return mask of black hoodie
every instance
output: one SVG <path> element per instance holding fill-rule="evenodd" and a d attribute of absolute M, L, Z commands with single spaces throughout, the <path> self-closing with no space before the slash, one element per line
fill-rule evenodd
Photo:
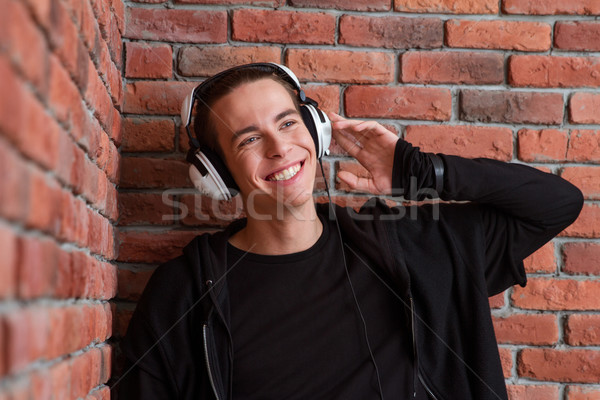
<path fill-rule="evenodd" d="M 384 273 L 412 316 L 415 359 L 415 379 L 419 379 L 435 399 L 508 399 L 487 299 L 515 284 L 525 285 L 526 279 L 522 260 L 555 236 L 577 218 L 584 201 L 579 189 L 557 176 L 524 165 L 505 163 L 488 159 L 470 159 L 439 154 L 445 166 L 441 199 L 469 202 L 390 207 L 378 199 L 371 199 L 357 212 L 350 208 L 335 207 L 346 250 L 354 252 Z M 198 236 L 185 247 L 183 255 L 162 265 L 155 270 L 137 306 L 121 346 L 126 360 L 116 387 L 120 399 L 230 399 L 233 358 L 229 328 L 229 304 L 226 281 L 226 247 L 228 238 L 245 224 L 244 219 L 233 223 L 223 232 Z M 394 160 L 393 187 L 402 190 L 407 198 L 420 198 L 423 191 L 436 185 L 430 158 L 401 139 L 397 144 Z M 317 205 L 318 212 L 334 218 L 327 205 Z"/>

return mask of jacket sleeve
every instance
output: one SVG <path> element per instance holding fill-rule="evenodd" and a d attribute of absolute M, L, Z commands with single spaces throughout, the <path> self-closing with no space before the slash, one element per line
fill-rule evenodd
<path fill-rule="evenodd" d="M 438 154 L 444 164 L 443 189 L 439 196 L 442 200 L 455 201 L 469 201 L 477 204 L 485 240 L 485 272 L 489 296 L 499 292 L 515 283 L 524 285 L 526 281 L 521 261 L 551 239 L 576 220 L 583 205 L 583 195 L 579 189 L 565 180 L 551 173 L 546 173 L 525 165 L 482 158 L 470 159 L 450 155 Z M 405 141 L 399 139 L 396 149 L 392 182 L 396 190 L 400 189 L 409 194 L 409 198 L 422 198 L 421 193 L 431 193 L 436 180 L 430 157 Z M 512 274 L 505 273 L 508 265 Z"/>

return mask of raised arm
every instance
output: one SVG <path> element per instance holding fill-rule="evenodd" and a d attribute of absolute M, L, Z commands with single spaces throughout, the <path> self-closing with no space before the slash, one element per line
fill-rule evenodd
<path fill-rule="evenodd" d="M 472 159 L 438 153 L 434 158 L 441 160 L 443 165 L 443 182 L 437 185 L 441 189 L 438 195 L 443 200 L 468 201 L 479 204 L 477 218 L 481 218 L 486 242 L 487 273 L 493 275 L 508 263 L 515 265 L 575 221 L 583 205 L 583 196 L 579 189 L 560 177 L 525 165 L 482 158 Z M 348 153 L 356 158 L 371 174 L 373 178 L 361 180 L 349 173 L 339 173 L 338 177 L 351 187 L 360 190 L 375 187 L 378 191 L 368 190 L 375 194 L 398 193 L 404 194 L 406 198 L 419 198 L 418 194 L 424 192 L 431 194 L 437 182 L 431 157 L 402 139 L 390 140 L 396 136 L 375 122 L 363 123 L 352 121 L 333 115 L 334 138 Z M 369 164 L 374 159 L 383 160 Z M 494 293 L 497 288 L 487 288 Z"/>

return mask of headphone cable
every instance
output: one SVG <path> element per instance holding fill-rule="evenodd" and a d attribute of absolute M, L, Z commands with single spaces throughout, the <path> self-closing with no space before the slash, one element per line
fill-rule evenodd
<path fill-rule="evenodd" d="M 331 197 L 328 184 L 325 175 L 322 161 L 319 157 L 319 162 L 327 193 L 330 211 L 334 217 L 341 246 L 343 263 L 346 275 L 353 297 L 357 309 L 363 326 L 363 330 L 365 339 L 372 363 L 375 370 L 380 398 L 382 400 L 384 399 L 379 370 L 369 341 L 366 323 L 357 298 L 353 284 L 351 280 L 346 260 L 344 247 L 344 243 L 342 238 L 341 231 L 337 218 Z"/>

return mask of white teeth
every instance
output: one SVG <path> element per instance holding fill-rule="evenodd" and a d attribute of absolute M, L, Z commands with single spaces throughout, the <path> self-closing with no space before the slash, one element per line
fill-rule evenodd
<path fill-rule="evenodd" d="M 284 170 L 267 177 L 267 180 L 272 181 L 276 181 L 287 180 L 291 178 L 296 175 L 301 168 L 301 164 L 299 163 L 295 165 L 288 168 Z"/>

